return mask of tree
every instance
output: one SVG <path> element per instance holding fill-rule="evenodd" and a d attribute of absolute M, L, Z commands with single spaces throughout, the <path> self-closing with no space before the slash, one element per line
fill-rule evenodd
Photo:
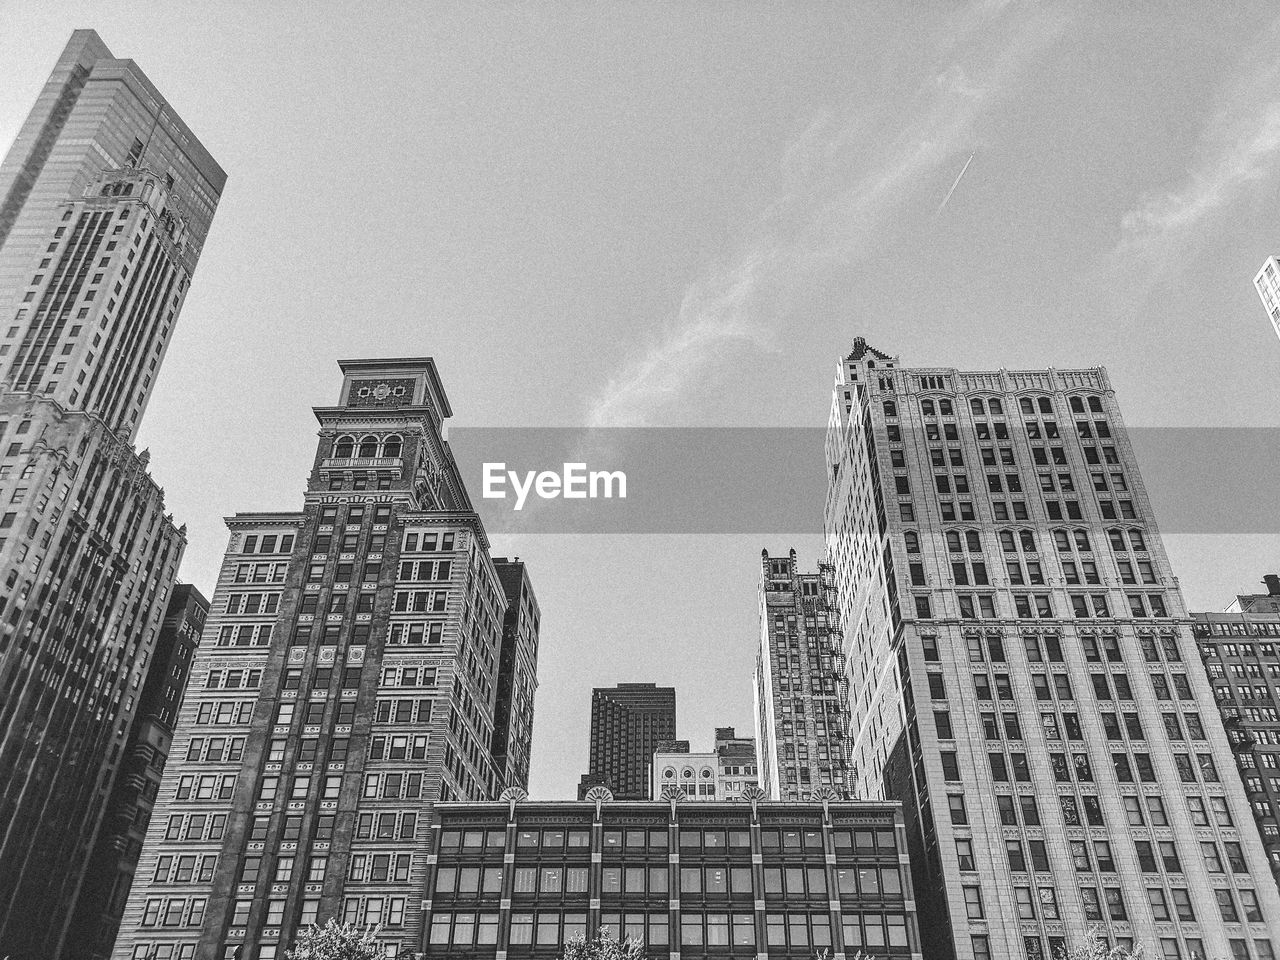
<path fill-rule="evenodd" d="M 1089 929 L 1084 937 L 1075 941 L 1066 953 L 1062 955 L 1061 960 L 1147 960 L 1141 943 L 1132 948 L 1109 945 L 1102 935 L 1099 928 L 1095 926 Z"/>
<path fill-rule="evenodd" d="M 362 928 L 350 923 L 340 923 L 331 918 L 323 927 L 312 925 L 300 934 L 294 946 L 285 952 L 286 960 L 385 960 L 385 950 L 376 938 L 379 927 Z"/>
<path fill-rule="evenodd" d="M 580 937 L 569 941 L 565 947 L 561 960 L 643 960 L 644 955 L 642 943 L 637 939 L 628 936 L 621 941 L 615 940 L 608 931 L 603 931 L 592 940 L 588 941 Z"/>

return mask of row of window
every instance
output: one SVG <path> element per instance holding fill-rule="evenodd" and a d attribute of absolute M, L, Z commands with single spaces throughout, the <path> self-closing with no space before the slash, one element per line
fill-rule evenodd
<path fill-rule="evenodd" d="M 678 868 L 679 895 L 699 894 L 712 897 L 735 895 L 752 896 L 755 891 L 751 866 L 695 866 Z M 588 895 L 590 866 L 514 867 L 512 888 L 515 895 Z M 670 893 L 668 866 L 602 867 L 601 892 L 605 896 L 629 894 L 665 897 Z M 771 898 L 777 896 L 823 898 L 829 896 L 826 867 L 764 867 L 762 893 Z M 505 867 L 495 866 L 444 866 L 438 870 L 435 886 L 436 895 L 501 895 Z M 901 877 L 897 867 L 866 866 L 836 869 L 836 892 L 839 896 L 898 897 L 902 895 Z"/>
<path fill-rule="evenodd" d="M 248 535 L 244 539 L 239 552 L 243 554 L 251 554 L 255 553 L 264 554 L 291 554 L 295 539 L 294 535 L 263 535 Z"/>
<path fill-rule="evenodd" d="M 1201 938 L 1187 937 L 1182 944 L 1177 937 L 1161 937 L 1151 946 L 1159 953 L 1149 955 L 1155 960 L 1204 960 L 1208 956 Z M 1046 953 L 1043 940 L 1038 936 L 1023 936 L 1023 947 L 1027 960 L 1056 960 L 1067 955 L 1067 946 L 1065 938 L 1060 936 L 1048 936 L 1049 949 Z M 1275 960 L 1276 954 L 1270 941 L 1265 939 L 1255 939 L 1252 954 L 1247 940 L 1243 938 L 1232 938 L 1228 941 L 1231 952 L 1230 960 Z M 993 960 L 989 934 L 972 934 L 970 938 L 974 960 Z M 1116 944 L 1132 949 L 1134 945 L 1132 938 L 1120 937 Z M 1110 942 L 1103 938 L 1104 946 L 1110 947 Z"/>
<path fill-rule="evenodd" d="M 964 636 L 969 663 L 1003 663 L 1007 661 L 1004 636 L 998 633 L 966 632 Z M 1065 663 L 1060 635 L 1054 633 L 1023 633 L 1020 638 L 1028 663 Z M 1113 633 L 1082 633 L 1079 638 L 1086 662 L 1095 663 L 1124 663 L 1119 636 Z M 1155 664 L 1162 661 L 1181 662 L 1182 658 L 1175 633 L 1165 633 L 1158 636 L 1149 632 L 1141 632 L 1137 637 L 1144 661 Z M 924 634 L 921 638 L 922 655 L 926 662 L 941 662 L 941 654 L 936 634 Z"/>
<path fill-rule="evenodd" d="M 538 848 L 553 852 L 591 849 L 590 830 L 585 827 L 517 830 L 516 840 L 519 848 Z M 750 831 L 743 829 L 710 828 L 702 829 L 680 826 L 678 838 L 680 850 L 697 849 L 708 851 L 732 849 L 747 851 L 751 848 Z M 896 857 L 897 845 L 893 830 L 850 830 L 832 829 L 832 841 L 837 852 Z M 628 851 L 650 850 L 666 852 L 669 844 L 668 830 L 664 828 L 605 829 L 602 833 L 603 850 Z M 485 849 L 499 853 L 505 846 L 505 831 L 499 828 L 462 830 L 446 829 L 440 834 L 440 851 L 445 852 Z M 765 829 L 760 831 L 762 850 L 783 852 L 824 851 L 822 830 Z"/>
<path fill-rule="evenodd" d="M 970 412 L 978 416 L 1003 416 L 1005 412 L 1002 400 L 998 398 L 969 397 Z M 1054 414 L 1053 400 L 1046 396 L 1017 398 L 1022 415 Z M 926 416 L 954 416 L 953 401 L 946 397 L 935 398 L 920 398 L 919 403 L 922 414 Z M 1068 399 L 1070 410 L 1075 413 L 1093 412 L 1101 414 L 1104 410 L 1101 397 L 1096 395 L 1070 395 Z M 884 416 L 897 418 L 897 401 L 886 399 L 883 403 Z"/>
<path fill-rule="evenodd" d="M 1065 673 L 1031 673 L 1030 677 L 1037 701 L 1072 701 L 1076 699 L 1070 676 Z M 1123 673 L 1089 673 L 1093 695 L 1097 700 L 1108 701 L 1114 700 L 1135 701 L 1134 692 L 1128 676 Z M 1188 676 L 1183 673 L 1151 673 L 1150 678 L 1157 700 L 1170 701 L 1174 699 L 1190 701 L 1195 699 Z M 1010 675 L 1006 673 L 976 673 L 972 675 L 976 697 L 980 700 L 1014 700 L 1015 696 Z M 946 684 L 942 672 L 926 673 L 930 699 L 942 700 L 947 698 Z"/>
<path fill-rule="evenodd" d="M 685 947 L 756 946 L 757 940 L 755 915 L 751 913 L 683 912 L 680 920 L 679 945 Z M 510 922 L 510 943 L 516 947 L 528 945 L 558 946 L 587 934 L 587 913 L 513 912 Z M 497 913 L 455 912 L 436 912 L 432 917 L 428 941 L 429 945 L 464 947 L 497 944 L 500 920 Z M 828 949 L 833 945 L 830 918 L 827 914 L 767 913 L 764 919 L 766 944 L 771 947 Z M 867 914 L 843 917 L 842 927 L 847 947 L 905 947 L 909 944 L 905 914 Z M 612 934 L 639 938 L 649 947 L 665 947 L 669 941 L 667 914 L 605 914 L 601 917 L 601 927 Z"/>
<path fill-rule="evenodd" d="M 403 448 L 403 441 L 400 435 L 392 434 L 382 436 L 366 435 L 358 439 L 350 435 L 340 435 L 335 439 L 332 450 L 332 457 L 338 459 L 352 459 L 397 458 L 401 456 Z"/>

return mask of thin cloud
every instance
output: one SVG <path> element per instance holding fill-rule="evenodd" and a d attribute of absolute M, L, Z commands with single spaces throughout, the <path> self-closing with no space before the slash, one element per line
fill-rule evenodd
<path fill-rule="evenodd" d="M 688 288 L 678 315 L 645 351 L 618 371 L 590 402 L 590 426 L 634 426 L 648 424 L 668 411 L 696 384 L 705 383 L 730 351 L 740 348 L 770 349 L 776 333 L 767 316 L 785 311 L 768 309 L 824 266 L 857 258 L 866 250 L 891 213 L 921 191 L 954 156 L 973 146 L 975 123 L 1047 45 L 1060 37 L 1065 20 L 1059 13 L 1006 0 L 981 0 L 950 25 L 936 46 L 956 62 L 924 79 L 904 112 L 877 115 L 867 112 L 839 121 L 826 112 L 813 117 L 779 160 L 784 189 L 762 213 L 753 240 L 722 269 L 711 271 Z M 863 172 L 849 184 L 849 170 Z"/>
<path fill-rule="evenodd" d="M 1207 121 L 1198 152 L 1201 158 L 1178 189 L 1143 196 L 1121 219 L 1121 238 L 1114 253 L 1121 258 L 1141 258 L 1163 266 L 1172 248 L 1193 238 L 1197 229 L 1248 195 L 1251 186 L 1274 177 L 1280 157 L 1280 97 L 1275 93 L 1280 82 L 1280 64 L 1273 55 L 1280 32 L 1280 18 L 1254 48 L 1239 78 L 1223 92 L 1221 108 Z"/>

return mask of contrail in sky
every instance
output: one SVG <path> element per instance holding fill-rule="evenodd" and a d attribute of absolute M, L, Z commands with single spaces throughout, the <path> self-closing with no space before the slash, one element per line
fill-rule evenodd
<path fill-rule="evenodd" d="M 943 200 L 935 212 L 935 216 L 941 213 L 960 182 L 977 152 L 973 152 L 970 156 L 963 167 Z"/>

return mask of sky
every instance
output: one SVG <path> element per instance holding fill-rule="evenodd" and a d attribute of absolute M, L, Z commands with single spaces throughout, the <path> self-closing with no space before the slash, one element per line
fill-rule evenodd
<path fill-rule="evenodd" d="M 1193 5 L 981 2 L 832 4 L 373 3 L 368 5 L 0 1 L 0 146 L 9 144 L 72 29 L 94 27 L 118 56 L 135 59 L 230 176 L 138 441 L 190 537 L 181 576 L 210 594 L 227 537 L 222 518 L 237 511 L 298 509 L 315 448 L 314 406 L 336 401 L 343 357 L 433 355 L 454 409 L 453 426 L 823 426 L 836 360 L 857 335 L 910 364 L 971 369 L 1107 366 L 1130 426 L 1280 426 L 1280 348 L 1250 282 L 1265 257 L 1280 251 L 1280 20 L 1269 2 Z M 543 612 L 531 793 L 569 797 L 586 762 L 590 688 L 628 680 L 676 685 L 679 736 L 708 747 L 716 725 L 750 730 L 760 549 L 797 549 L 805 565 L 819 559 L 817 535 L 523 535 L 494 537 L 494 553 L 525 559 Z M 1219 609 L 1280 565 L 1278 536 L 1172 535 L 1165 540 L 1191 609 Z"/>

